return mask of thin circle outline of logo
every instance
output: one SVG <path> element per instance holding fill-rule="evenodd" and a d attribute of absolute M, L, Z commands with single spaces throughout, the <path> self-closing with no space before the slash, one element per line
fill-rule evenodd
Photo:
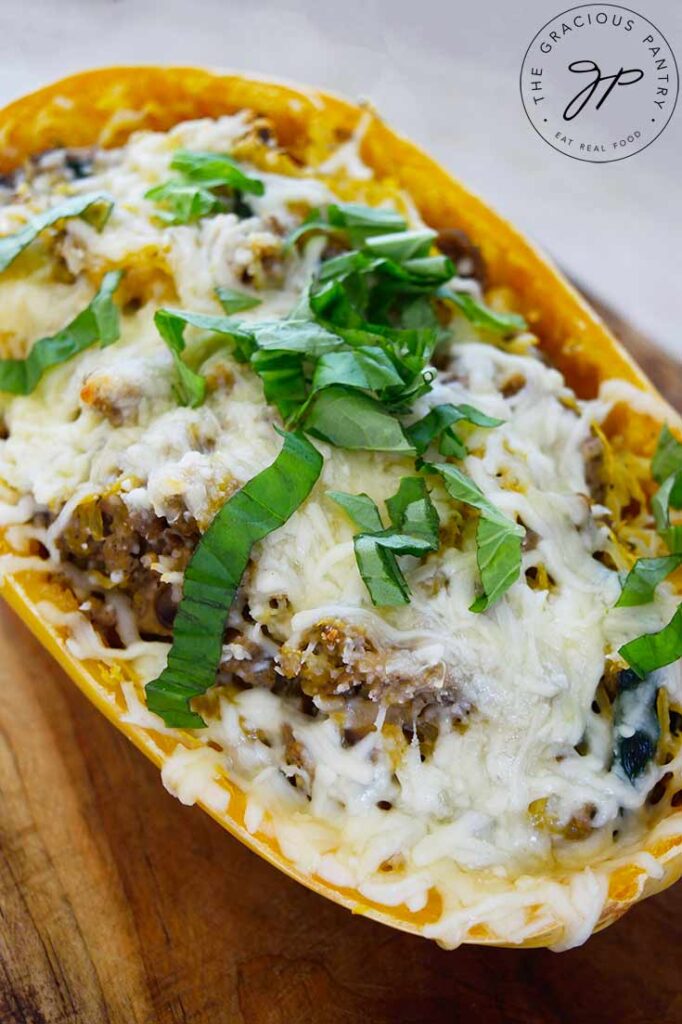
<path fill-rule="evenodd" d="M 536 32 L 523 57 L 519 79 L 519 88 L 524 111 L 533 129 L 545 143 L 558 152 L 575 160 L 592 163 L 608 163 L 621 161 L 635 155 L 647 148 L 660 136 L 670 122 L 676 108 L 679 92 L 679 72 L 675 55 L 666 38 L 653 22 L 637 12 L 621 5 L 606 3 L 589 3 L 574 6 L 558 13 L 550 19 Z M 669 67 L 670 77 L 674 77 L 674 89 L 668 109 L 664 111 L 664 119 L 655 134 L 643 133 L 641 125 L 623 133 L 623 138 L 608 139 L 614 151 L 624 148 L 628 150 L 617 155 L 600 155 L 607 153 L 607 136 L 603 135 L 598 141 L 582 142 L 569 135 L 570 128 L 566 127 L 563 135 L 557 128 L 560 118 L 584 93 L 588 93 L 587 97 L 576 109 L 578 115 L 585 107 L 592 114 L 606 104 L 612 93 L 617 96 L 608 108 L 610 117 L 614 121 L 611 112 L 616 108 L 622 121 L 625 105 L 621 97 L 626 95 L 629 90 L 625 89 L 620 93 L 616 86 L 627 86 L 637 83 L 643 78 L 642 69 L 635 66 L 625 69 L 621 66 L 615 73 L 602 74 L 601 69 L 594 59 L 594 45 L 574 54 L 579 58 L 561 67 L 563 92 L 560 99 L 554 97 L 554 109 L 542 108 L 550 117 L 544 117 L 540 123 L 549 125 L 551 117 L 555 124 L 543 131 L 532 114 L 539 101 L 549 98 L 546 93 L 537 98 L 537 91 L 543 92 L 544 83 L 539 85 L 539 75 L 531 79 L 530 87 L 526 86 L 524 78 L 527 70 L 534 71 L 533 66 L 527 67 L 531 52 L 546 31 L 555 25 L 572 30 L 566 23 L 568 16 L 588 11 L 605 14 L 606 10 L 623 12 L 639 22 L 649 27 L 656 34 L 650 40 L 645 36 L 638 44 L 642 51 L 651 47 L 646 44 L 662 43 L 671 62 Z M 619 30 L 623 18 L 616 24 L 615 15 L 611 15 L 611 21 L 589 22 L 591 27 L 600 29 L 611 26 Z M 585 71 L 594 72 L 594 78 L 587 86 L 577 89 L 586 79 L 578 74 Z M 567 35 L 565 31 L 561 39 L 555 38 L 548 51 L 544 52 L 544 61 Z M 573 89 L 566 84 L 571 73 L 575 73 Z M 607 86 L 596 99 L 596 89 L 603 84 Z M 642 93 L 637 96 L 639 108 L 643 109 Z M 556 79 L 559 68 L 554 68 L 554 86 L 558 85 Z M 578 29 L 588 27 L 584 24 L 576 25 L 574 20 L 574 27 Z M 591 111 L 588 104 L 594 97 L 595 102 Z M 601 124 L 598 130 L 604 132 L 609 129 Z M 649 99 L 649 103 L 655 102 L 654 97 L 659 94 L 655 93 Z M 657 55 L 652 54 L 650 60 L 655 64 Z M 647 124 L 655 123 L 656 118 L 649 118 Z M 544 75 L 545 67 L 543 63 L 539 74 Z M 576 118 L 575 113 L 565 122 L 569 122 Z M 616 67 L 618 63 L 618 57 L 614 57 Z M 574 141 L 577 146 L 571 151 Z M 610 66 L 604 70 L 612 71 Z"/>

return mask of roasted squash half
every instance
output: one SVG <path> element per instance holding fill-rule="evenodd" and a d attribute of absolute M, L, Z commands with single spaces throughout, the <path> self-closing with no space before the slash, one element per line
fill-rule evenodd
<path fill-rule="evenodd" d="M 19 100 L 0 111 L 0 174 L 9 175 L 32 158 L 54 148 L 122 147 L 133 133 L 150 130 L 164 132 L 183 121 L 220 117 L 248 109 L 273 127 L 281 167 L 319 167 L 353 137 L 364 166 L 412 203 L 420 219 L 432 229 L 461 232 L 476 245 L 486 269 L 486 290 L 511 290 L 515 311 L 522 315 L 545 356 L 562 374 L 579 399 L 593 400 L 606 380 L 622 381 L 602 426 L 602 440 L 614 461 L 631 459 L 648 466 L 664 423 L 678 434 L 680 420 L 582 297 L 534 246 L 421 150 L 392 131 L 374 111 L 322 92 L 244 76 L 190 68 L 120 67 L 87 72 L 66 79 Z M 462 908 L 446 907 L 437 885 L 420 901 L 376 901 L 295 862 L 266 827 L 248 820 L 246 796 L 225 771 L 212 778 L 211 798 L 196 801 L 237 839 L 291 877 L 351 910 L 403 930 L 435 938 L 449 947 L 461 942 L 563 947 L 619 919 L 632 904 L 672 884 L 682 873 L 682 810 L 669 793 L 651 812 L 647 831 L 636 845 L 569 866 L 544 867 L 520 877 L 501 874 L 494 889 Z M 63 619 L 43 613 L 47 603 L 68 614 L 78 606 L 71 587 L 57 574 L 35 573 L 10 560 L 3 577 L 2 595 L 82 691 L 160 769 L 183 748 L 200 749 L 203 745 L 192 730 L 133 723 L 122 687 L 132 679 L 128 662 L 81 660 L 72 653 Z M 666 754 L 672 775 L 678 770 L 679 744 L 670 734 Z M 656 490 L 651 478 L 641 480 L 640 503 L 648 501 Z M 2 528 L 3 553 L 14 552 L 11 527 Z M 471 871 L 469 885 L 476 889 L 476 871 Z M 6 341 L 6 356 L 15 353 Z"/>

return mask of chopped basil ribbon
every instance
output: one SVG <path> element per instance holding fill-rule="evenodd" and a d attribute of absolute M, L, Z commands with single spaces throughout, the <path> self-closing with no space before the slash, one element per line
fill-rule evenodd
<path fill-rule="evenodd" d="M 213 152 L 191 151 L 180 149 L 174 155 L 170 165 L 171 169 L 180 171 L 188 181 L 202 184 L 209 188 L 228 186 L 239 191 L 261 196 L 266 190 L 262 181 L 246 174 L 237 162 L 228 155 Z"/>
<path fill-rule="evenodd" d="M 499 334 L 506 335 L 514 334 L 526 329 L 527 325 L 525 319 L 517 313 L 502 313 L 495 311 L 466 292 L 459 292 L 452 288 L 441 288 L 438 293 L 439 297 L 454 304 L 473 325 Z"/>
<path fill-rule="evenodd" d="M 359 571 L 375 606 L 399 606 L 409 603 L 410 591 L 396 557 L 409 554 L 418 557 L 438 548 L 439 538 L 439 520 L 422 477 L 402 478 L 397 494 L 385 502 L 393 526 L 385 530 L 377 506 L 366 494 L 354 495 L 333 491 L 327 492 L 329 497 L 342 507 L 361 531 L 354 538 L 355 556 Z"/>
<path fill-rule="evenodd" d="M 341 384 L 351 387 L 380 393 L 392 387 L 400 388 L 404 387 L 404 382 L 386 351 L 378 346 L 366 345 L 351 349 L 334 351 L 321 356 L 317 362 L 312 381 L 312 390 L 317 391 L 334 384 Z"/>
<path fill-rule="evenodd" d="M 254 308 L 260 305 L 262 300 L 254 296 L 224 287 L 218 286 L 215 289 L 215 294 L 223 309 L 228 315 Z"/>
<path fill-rule="evenodd" d="M 386 505 L 392 525 L 396 531 L 422 537 L 429 543 L 431 549 L 437 549 L 439 537 L 439 519 L 438 514 L 432 502 L 424 480 L 420 477 L 403 477 L 400 483 L 398 492 L 392 497 L 386 500 Z"/>
<path fill-rule="evenodd" d="M 677 554 L 682 553 L 682 524 L 672 524 L 670 518 L 670 509 L 682 509 L 682 445 L 665 424 L 660 434 L 656 451 L 651 462 L 652 477 L 661 485 L 653 497 L 651 504 L 657 531 L 670 551 Z"/>
<path fill-rule="evenodd" d="M 618 678 L 618 691 L 613 708 L 613 720 L 614 742 L 613 747 L 614 765 L 617 773 L 623 775 L 633 784 L 644 771 L 655 755 L 660 735 L 660 725 L 656 708 L 658 687 L 652 678 L 640 678 L 633 670 L 622 670 Z"/>
<path fill-rule="evenodd" d="M 432 468 L 439 473 L 450 496 L 479 510 L 481 514 L 479 520 L 476 533 L 477 561 L 484 593 L 471 604 L 470 610 L 474 612 L 484 611 L 500 598 L 518 578 L 521 566 L 521 541 L 525 534 L 524 528 L 506 517 L 485 496 L 474 482 L 455 466 L 448 464 L 434 464 Z"/>
<path fill-rule="evenodd" d="M 427 542 L 419 538 L 387 531 L 383 535 L 358 534 L 354 539 L 355 554 L 360 574 L 369 592 L 373 604 L 377 606 L 397 606 L 409 604 L 410 592 L 403 574 L 398 565 L 396 556 L 409 554 L 419 557 L 432 549 Z"/>
<path fill-rule="evenodd" d="M 213 213 L 229 211 L 239 212 L 240 196 L 242 192 L 260 196 L 264 194 L 264 186 L 261 180 L 248 176 L 232 158 L 225 154 L 177 150 L 171 162 L 170 169 L 179 171 L 182 176 L 149 189 L 144 196 L 165 208 L 158 211 L 157 217 L 170 224 L 188 224 Z M 227 188 L 232 190 L 232 196 L 216 195 L 213 190 Z M 251 216 L 250 209 L 243 209 L 245 216 Z"/>
<path fill-rule="evenodd" d="M 365 493 L 355 495 L 343 492 L 333 491 L 328 491 L 327 496 L 346 511 L 354 523 L 364 532 L 373 533 L 382 531 L 384 527 L 380 514 L 375 502 Z"/>
<path fill-rule="evenodd" d="M 185 349 L 184 330 L 187 325 L 228 337 L 233 343 L 237 354 L 241 361 L 247 360 L 253 348 L 252 337 L 242 330 L 240 324 L 225 317 L 162 308 L 154 314 L 154 321 L 160 335 L 172 353 L 177 375 L 175 391 L 179 404 L 192 407 L 200 406 L 205 398 L 206 386 L 205 379 L 183 360 L 182 355 Z"/>
<path fill-rule="evenodd" d="M 672 553 L 669 557 L 639 559 L 627 577 L 617 606 L 637 605 L 652 600 L 656 585 L 682 562 L 682 525 L 670 525 L 670 508 L 682 508 L 682 446 L 665 424 L 661 431 L 651 466 L 652 476 L 661 485 L 652 500 L 652 509 L 658 532 Z M 641 677 L 682 657 L 682 605 L 679 605 L 670 622 L 658 632 L 640 636 L 622 646 L 618 652 L 637 674 Z"/>
<path fill-rule="evenodd" d="M 439 447 L 440 453 L 462 459 L 467 455 L 467 448 L 452 428 L 453 424 L 462 421 L 481 427 L 490 428 L 501 425 L 504 421 L 487 415 L 467 404 L 455 405 L 447 403 L 436 406 L 422 418 L 406 428 L 406 434 L 416 449 L 418 456 L 422 455 L 436 438 L 440 438 Z"/>
<path fill-rule="evenodd" d="M 638 558 L 623 581 L 621 594 L 614 607 L 629 607 L 642 605 L 653 601 L 656 586 L 682 564 L 682 554 L 651 558 Z"/>
<path fill-rule="evenodd" d="M 102 192 L 74 196 L 59 204 L 35 216 L 16 232 L 0 238 L 0 272 L 4 271 L 23 250 L 34 241 L 43 230 L 59 221 L 79 216 L 89 221 L 100 231 L 110 215 L 114 202 L 111 196 Z"/>
<path fill-rule="evenodd" d="M 677 608 L 670 622 L 658 632 L 643 635 L 625 644 L 619 649 L 619 653 L 637 674 L 642 678 L 657 669 L 672 663 L 682 656 L 682 603 Z"/>
<path fill-rule="evenodd" d="M 275 461 L 226 501 L 199 542 L 185 571 L 182 598 L 174 624 L 173 639 L 166 667 L 158 678 L 145 686 L 149 710 L 161 716 L 168 727 L 201 728 L 206 723 L 190 706 L 190 699 L 203 694 L 214 684 L 221 657 L 225 629 L 230 608 L 249 560 L 253 545 L 284 525 L 309 495 L 322 469 L 322 456 L 302 434 L 281 432 L 285 442 Z"/>
<path fill-rule="evenodd" d="M 104 275 L 98 291 L 88 306 L 79 313 L 73 321 L 54 335 L 36 341 L 25 359 L 0 359 L 0 392 L 7 392 L 17 395 L 27 395 L 33 392 L 46 371 L 69 360 L 97 342 L 104 348 L 119 338 L 119 316 L 117 307 L 113 304 L 113 295 L 122 277 L 122 271 L 111 271 Z"/>
<path fill-rule="evenodd" d="M 215 196 L 208 188 L 177 179 L 163 183 L 150 189 L 144 194 L 144 198 L 151 200 L 161 207 L 154 216 L 170 225 L 180 225 L 193 223 L 202 218 L 218 212 L 228 212 L 229 205 L 224 198 Z"/>
<path fill-rule="evenodd" d="M 682 508 L 682 470 L 668 477 L 653 496 L 651 505 L 656 525 L 657 531 L 670 551 L 674 553 L 682 553 L 682 524 L 672 524 L 670 518 L 670 508 L 678 509 Z"/>
<path fill-rule="evenodd" d="M 335 385 L 320 391 L 313 399 L 303 423 L 303 428 L 314 436 L 345 449 L 411 453 L 415 450 L 406 437 L 398 420 L 377 401 L 362 392 Z"/>
<path fill-rule="evenodd" d="M 651 468 L 653 478 L 661 485 L 670 475 L 682 471 L 682 445 L 665 424 L 662 429 L 659 438 L 656 451 L 652 459 Z"/>
<path fill-rule="evenodd" d="M 367 238 L 364 244 L 366 250 L 375 255 L 387 257 L 402 262 L 427 257 L 432 244 L 437 237 L 437 233 L 429 229 L 422 230 L 409 230 L 373 236 Z"/>

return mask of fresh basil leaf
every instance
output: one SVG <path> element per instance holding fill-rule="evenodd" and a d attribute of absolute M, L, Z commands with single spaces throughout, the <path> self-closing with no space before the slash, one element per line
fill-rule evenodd
<path fill-rule="evenodd" d="M 653 497 L 651 504 L 657 531 L 670 551 L 674 553 L 682 553 L 682 524 L 672 525 L 670 518 L 670 508 L 679 509 L 682 505 L 682 470 L 667 477 Z"/>
<path fill-rule="evenodd" d="M 514 525 L 485 496 L 475 482 L 458 468 L 450 464 L 437 463 L 432 466 L 442 477 L 446 490 L 453 498 L 479 510 L 492 520 L 496 520 L 502 524 L 507 523 Z"/>
<path fill-rule="evenodd" d="M 59 221 L 79 216 L 90 221 L 99 231 L 104 226 L 114 204 L 113 198 L 106 193 L 98 192 L 74 196 L 59 204 L 33 217 L 21 228 L 12 234 L 0 237 L 0 272 L 4 271 L 25 248 L 32 243 L 43 230 Z"/>
<path fill-rule="evenodd" d="M 401 309 L 400 326 L 405 329 L 426 328 L 433 329 L 437 332 L 441 329 L 433 303 L 429 295 L 419 294 L 410 297 Z"/>
<path fill-rule="evenodd" d="M 613 722 L 614 742 L 613 746 L 614 766 L 616 773 L 626 777 L 633 785 L 655 756 L 660 734 L 660 725 L 657 713 L 657 699 L 658 687 L 651 677 L 641 679 L 633 670 L 624 670 L 619 673 L 617 694 L 613 708 Z"/>
<path fill-rule="evenodd" d="M 97 293 L 93 298 L 89 307 L 95 320 L 100 347 L 104 348 L 116 342 L 120 336 L 120 316 L 119 309 L 113 301 L 113 296 L 117 289 L 125 271 L 120 270 L 107 272 L 103 278 Z"/>
<path fill-rule="evenodd" d="M 177 179 L 168 181 L 145 192 L 144 198 L 151 200 L 164 208 L 156 212 L 157 218 L 171 225 L 179 225 L 192 223 L 203 217 L 230 209 L 223 199 L 216 197 L 208 188 Z"/>
<path fill-rule="evenodd" d="M 181 324 L 193 326 L 200 329 L 227 337 L 246 352 L 250 356 L 255 347 L 251 333 L 249 329 L 245 329 L 241 323 L 228 317 L 219 316 L 169 308 L 164 308 L 158 311 L 164 313 Z"/>
<path fill-rule="evenodd" d="M 521 316 L 513 313 L 500 313 L 493 310 L 468 293 L 456 291 L 450 288 L 440 288 L 437 293 L 438 297 L 453 303 L 474 326 L 507 336 L 521 332 L 527 328 L 526 320 Z"/>
<path fill-rule="evenodd" d="M 259 349 L 275 350 L 301 353 L 313 359 L 342 346 L 342 339 L 316 322 L 303 319 L 285 319 L 269 321 L 257 321 L 249 324 L 248 329 L 252 334 Z"/>
<path fill-rule="evenodd" d="M 354 538 L 354 548 L 356 560 L 361 577 L 366 586 L 374 606 L 394 607 L 409 604 L 410 592 L 393 552 L 380 544 L 374 535 L 360 534 Z"/>
<path fill-rule="evenodd" d="M 205 396 L 205 379 L 188 365 L 181 356 L 185 349 L 184 329 L 188 325 L 229 338 L 233 346 L 235 357 L 241 362 L 248 361 L 255 350 L 255 343 L 251 333 L 242 329 L 238 321 L 234 321 L 229 318 L 174 309 L 158 309 L 154 317 L 156 327 L 172 354 L 178 378 L 176 390 L 176 397 L 181 405 L 196 407 L 203 403 Z"/>
<path fill-rule="evenodd" d="M 424 417 L 407 427 L 405 432 L 415 448 L 419 456 L 423 455 L 431 443 L 445 432 L 456 422 L 465 421 L 480 427 L 492 428 L 501 425 L 504 421 L 487 415 L 474 407 L 467 404 L 455 405 L 448 403 L 433 407 Z M 450 432 L 448 436 L 451 442 L 451 449 L 446 451 L 441 450 L 443 454 L 453 454 L 462 459 L 467 453 L 466 448 L 457 436 Z M 453 444 L 452 441 L 459 442 L 461 448 Z"/>
<path fill-rule="evenodd" d="M 463 460 L 469 453 L 467 447 L 452 428 L 447 428 L 441 435 L 438 448 L 440 453 L 444 456 Z"/>
<path fill-rule="evenodd" d="M 441 282 L 449 281 L 457 272 L 449 257 L 442 255 L 434 255 L 406 259 L 400 263 L 402 270 L 419 283 L 428 282 L 434 286 Z"/>
<path fill-rule="evenodd" d="M 290 248 L 302 237 L 311 232 L 336 233 L 345 231 L 352 246 L 362 245 L 369 235 L 377 235 L 403 231 L 407 226 L 403 218 L 394 211 L 370 207 L 353 203 L 339 203 L 329 205 L 325 216 L 320 209 L 312 209 L 303 222 L 286 237 L 285 250 Z"/>
<path fill-rule="evenodd" d="M 620 596 L 614 607 L 629 607 L 642 605 L 652 601 L 658 584 L 682 564 L 682 554 L 653 558 L 638 558 L 623 582 Z"/>
<path fill-rule="evenodd" d="M 262 300 L 256 297 L 221 286 L 215 287 L 215 293 L 224 311 L 229 315 L 251 309 L 260 305 Z"/>
<path fill-rule="evenodd" d="M 651 463 L 652 476 L 661 485 L 670 475 L 682 472 L 682 445 L 672 433 L 666 423 L 660 433 L 656 450 Z"/>
<path fill-rule="evenodd" d="M 386 502 L 392 525 L 392 529 L 384 529 L 376 504 L 365 494 L 353 495 L 342 492 L 328 492 L 330 497 L 347 511 L 353 521 L 362 532 L 354 538 L 355 557 L 361 576 L 375 605 L 395 606 L 409 603 L 410 590 L 397 562 L 397 555 L 421 556 L 439 547 L 439 519 L 423 480 L 417 477 L 402 479 L 397 493 Z"/>
<path fill-rule="evenodd" d="M 407 224 L 403 217 L 395 211 L 390 209 L 371 207 L 356 203 L 338 203 L 329 205 L 327 212 L 329 223 L 334 227 L 341 228 L 348 232 L 349 240 L 353 246 L 361 245 L 368 236 L 406 230 Z"/>
<path fill-rule="evenodd" d="M 355 495 L 344 492 L 334 491 L 328 491 L 327 496 L 346 511 L 355 525 L 363 532 L 373 533 L 383 531 L 383 525 L 379 511 L 374 501 L 365 493 Z"/>
<path fill-rule="evenodd" d="M 433 293 L 435 289 L 449 281 L 456 273 L 454 266 L 447 256 L 438 255 L 409 259 L 402 262 L 384 257 L 376 257 L 364 272 L 375 271 L 384 277 L 383 288 L 392 288 L 397 292 L 404 292 L 409 295 L 423 291 Z"/>
<path fill-rule="evenodd" d="M 645 634 L 625 644 L 619 649 L 619 653 L 637 674 L 642 678 L 650 673 L 675 661 L 682 656 L 682 603 L 677 608 L 670 622 L 659 631 L 651 634 Z"/>
<path fill-rule="evenodd" d="M 318 392 L 312 401 L 303 423 L 304 430 L 339 447 L 354 450 L 388 451 L 410 453 L 413 449 L 403 432 L 399 422 L 378 402 L 361 391 L 350 389 L 340 385 L 334 385 Z"/>
<path fill-rule="evenodd" d="M 372 534 L 373 539 L 382 547 L 392 551 L 397 555 L 412 555 L 419 558 L 433 549 L 431 538 L 404 533 L 399 533 L 393 530 L 387 530 L 377 534 Z"/>
<path fill-rule="evenodd" d="M 307 397 L 307 390 L 303 364 L 304 358 L 302 354 L 296 352 L 256 350 L 251 358 L 251 365 L 262 381 L 266 401 L 276 406 L 285 420 L 293 416 Z"/>
<path fill-rule="evenodd" d="M 383 264 L 383 258 L 375 258 L 361 251 L 353 250 L 339 255 L 325 261 L 321 265 L 318 272 L 318 281 L 322 283 L 334 280 L 340 282 L 344 280 L 352 274 L 367 274 Z"/>
<path fill-rule="evenodd" d="M 390 519 L 396 531 L 418 537 L 426 541 L 432 550 L 437 550 L 439 542 L 439 516 L 432 502 L 424 480 L 420 477 L 403 477 L 397 493 L 385 502 Z"/>
<path fill-rule="evenodd" d="M 436 232 L 429 229 L 417 229 L 378 235 L 367 238 L 364 244 L 364 248 L 376 256 L 383 256 L 401 262 L 408 259 L 427 256 L 433 242 L 437 236 Z"/>
<path fill-rule="evenodd" d="M 509 521 L 503 523 L 484 514 L 479 517 L 476 536 L 478 566 L 484 593 L 471 604 L 470 610 L 477 613 L 486 610 L 500 598 L 518 578 L 520 572 L 522 534 L 517 526 Z"/>
<path fill-rule="evenodd" d="M 214 684 L 221 657 L 224 634 L 230 608 L 249 560 L 253 545 L 284 525 L 309 495 L 322 470 L 322 456 L 304 436 L 284 433 L 284 445 L 274 462 L 251 480 L 224 504 L 199 542 L 185 571 L 182 598 L 174 624 L 173 639 L 166 667 L 158 678 L 145 686 L 149 710 L 161 716 L 167 726 L 179 728 L 202 728 L 206 722 L 190 707 L 190 699 L 204 693 Z"/>
<path fill-rule="evenodd" d="M 404 576 L 397 563 L 396 556 L 408 554 L 419 557 L 433 549 L 428 539 L 406 534 L 399 534 L 389 530 L 382 533 L 358 534 L 354 539 L 354 548 L 359 572 L 370 594 L 373 604 L 377 606 L 395 606 L 409 603 L 410 591 Z"/>
<path fill-rule="evenodd" d="M 311 232 L 317 232 L 328 233 L 333 230 L 327 221 L 324 220 L 321 212 L 318 208 L 314 208 L 308 214 L 302 222 L 286 236 L 283 247 L 285 252 L 291 249 L 300 238 Z"/>
<path fill-rule="evenodd" d="M 156 312 L 154 318 L 155 325 L 159 333 L 171 352 L 177 373 L 177 382 L 175 388 L 176 397 L 180 405 L 194 407 L 202 405 L 205 398 L 206 388 L 205 379 L 199 374 L 193 371 L 182 359 L 182 354 L 185 348 L 184 333 L 186 322 L 172 311 L 163 309 Z"/>
<path fill-rule="evenodd" d="M 123 271 L 111 271 L 104 275 L 99 289 L 89 305 L 69 324 L 54 335 L 36 341 L 25 359 L 0 359 L 0 391 L 20 395 L 27 395 L 33 392 L 46 371 L 67 361 L 99 341 L 103 348 L 111 344 L 119 338 L 119 316 L 112 297 L 121 280 Z"/>
<path fill-rule="evenodd" d="M 524 528 L 506 517 L 496 506 L 489 501 L 474 482 L 456 467 L 449 464 L 434 464 L 433 468 L 440 473 L 447 491 L 454 498 L 478 509 L 481 513 L 476 532 L 477 560 L 484 592 L 469 608 L 474 612 L 480 612 L 487 609 L 504 594 L 519 576 L 521 567 L 521 541 L 525 533 Z"/>
<path fill-rule="evenodd" d="M 380 392 L 393 387 L 403 388 L 404 381 L 383 349 L 376 346 L 359 346 L 351 350 L 341 350 L 322 355 L 317 362 L 313 378 L 313 391 L 335 384 L 341 384 L 352 387 Z"/>
<path fill-rule="evenodd" d="M 347 285 L 338 280 L 330 280 L 323 283 L 314 283 L 309 292 L 309 308 L 312 316 L 335 327 L 342 326 L 360 326 L 364 322 L 362 316 L 356 309 Z M 358 303 L 362 307 L 364 298 Z"/>
<path fill-rule="evenodd" d="M 180 171 L 189 182 L 199 183 L 211 188 L 227 186 L 241 192 L 262 196 L 266 190 L 262 180 L 247 175 L 237 162 L 228 155 L 210 152 L 181 150 L 176 151 L 171 162 L 171 169 Z"/>

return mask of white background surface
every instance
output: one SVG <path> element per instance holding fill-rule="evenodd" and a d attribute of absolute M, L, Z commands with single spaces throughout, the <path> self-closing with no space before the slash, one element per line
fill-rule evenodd
<path fill-rule="evenodd" d="M 565 268 L 667 348 L 682 357 L 682 99 L 665 133 L 650 148 L 622 162 L 600 165 L 573 161 L 549 148 L 532 130 L 521 107 L 518 78 L 523 55 L 534 34 L 547 20 L 571 5 L 571 0 L 363 0 L 85 0 L 0 0 L 0 103 L 63 75 L 87 67 L 117 63 L 181 63 L 236 68 L 326 87 L 354 97 L 368 97 L 389 122 L 428 149 L 466 183 L 543 244 Z M 638 12 L 653 21 L 682 59 L 682 0 L 631 0 Z"/>

